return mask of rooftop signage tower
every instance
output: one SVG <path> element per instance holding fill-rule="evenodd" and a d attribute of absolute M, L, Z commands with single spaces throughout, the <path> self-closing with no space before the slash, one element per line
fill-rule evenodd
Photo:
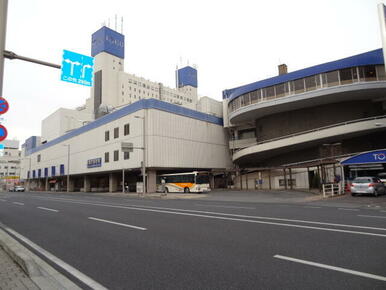
<path fill-rule="evenodd" d="M 104 114 L 100 109 L 109 106 L 116 107 L 118 104 L 118 88 L 119 72 L 124 72 L 124 35 L 113 30 L 105 26 L 104 26 L 92 34 L 91 55 L 95 57 L 94 72 L 94 86 L 91 90 L 91 96 L 95 118 L 97 118 Z"/>

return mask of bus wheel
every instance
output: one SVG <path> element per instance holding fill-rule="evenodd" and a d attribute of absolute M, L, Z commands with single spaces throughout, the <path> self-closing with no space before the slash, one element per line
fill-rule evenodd
<path fill-rule="evenodd" d="M 187 187 L 184 188 L 184 193 L 189 193 L 190 191 L 191 190 Z"/>

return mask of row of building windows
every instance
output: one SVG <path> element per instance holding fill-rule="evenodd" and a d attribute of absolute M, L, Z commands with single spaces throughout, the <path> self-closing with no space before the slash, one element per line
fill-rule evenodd
<path fill-rule="evenodd" d="M 49 177 L 49 168 L 47 167 L 43 169 L 32 170 L 32 177 L 30 171 L 27 171 L 27 177 L 28 179 L 33 178 L 42 178 Z M 60 175 L 64 175 L 65 173 L 65 169 L 64 164 L 60 164 L 59 167 L 59 173 Z M 51 166 L 51 177 L 57 176 L 56 173 L 56 166 Z"/>
<path fill-rule="evenodd" d="M 306 92 L 323 88 L 350 84 L 358 82 L 381 81 L 386 80 L 385 69 L 383 65 L 376 66 L 372 65 L 370 66 L 365 66 L 348 68 L 310 76 L 305 78 L 295 80 L 264 88 L 253 91 L 240 96 L 231 101 L 228 106 L 229 112 L 233 112 L 241 107 L 247 106 L 251 104 L 257 103 L 273 99 Z"/>
<path fill-rule="evenodd" d="M 119 161 L 119 150 L 114 150 L 113 153 L 113 161 Z M 105 152 L 104 155 L 104 161 L 105 163 L 109 163 L 110 161 L 110 152 Z M 130 157 L 130 153 L 128 152 L 123 152 L 123 158 L 124 160 L 128 160 Z"/>
<path fill-rule="evenodd" d="M 130 134 L 130 124 L 128 123 L 123 126 L 123 131 L 124 129 L 123 135 L 126 136 Z M 113 135 L 114 139 L 120 138 L 119 137 L 119 127 L 117 127 L 113 129 Z M 108 130 L 106 131 L 105 132 L 105 140 L 106 142 L 110 140 L 110 131 Z"/>

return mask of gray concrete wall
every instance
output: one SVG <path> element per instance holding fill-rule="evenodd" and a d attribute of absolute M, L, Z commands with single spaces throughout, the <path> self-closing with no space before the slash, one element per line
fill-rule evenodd
<path fill-rule="evenodd" d="M 352 102 L 347 102 L 324 105 L 315 107 L 270 115 L 256 120 L 256 131 L 257 141 L 262 141 L 299 132 L 313 129 L 338 123 L 358 119 L 385 114 L 381 104 L 368 101 L 350 101 Z"/>

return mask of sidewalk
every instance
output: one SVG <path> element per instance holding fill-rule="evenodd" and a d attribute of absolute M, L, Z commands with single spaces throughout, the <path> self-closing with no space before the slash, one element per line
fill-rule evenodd
<path fill-rule="evenodd" d="M 4 249 L 0 247 L 0 289 L 8 290 L 9 289 L 31 289 L 36 290 L 34 289 L 39 289 L 33 282 L 25 273 L 8 255 L 4 250 Z"/>

